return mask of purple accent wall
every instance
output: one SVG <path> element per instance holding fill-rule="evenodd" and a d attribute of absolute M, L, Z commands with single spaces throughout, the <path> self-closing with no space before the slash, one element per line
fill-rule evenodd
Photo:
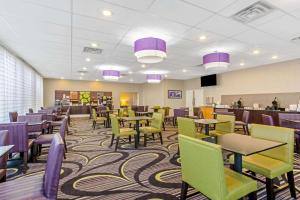
<path fill-rule="evenodd" d="M 213 62 L 225 62 L 230 63 L 230 55 L 227 53 L 223 53 L 218 52 L 214 53 L 211 53 L 204 56 L 203 57 L 203 64 L 205 64 Z"/>
<path fill-rule="evenodd" d="M 150 37 L 148 38 L 143 38 L 139 39 L 134 42 L 134 52 L 145 50 L 159 50 L 165 52 L 166 52 L 166 42 L 164 40 L 157 38 Z"/>

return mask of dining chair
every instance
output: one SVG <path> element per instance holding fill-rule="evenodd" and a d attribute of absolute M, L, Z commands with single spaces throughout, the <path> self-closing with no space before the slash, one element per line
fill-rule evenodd
<path fill-rule="evenodd" d="M 64 143 L 62 139 L 59 134 L 55 134 L 51 143 L 44 173 L 36 173 L 33 175 L 23 176 L 7 182 L 1 183 L 0 192 L 0 199 L 28 200 L 29 199 L 44 199 L 53 200 L 57 199 L 57 196 L 62 163 L 63 159 Z M 12 189 L 17 188 L 19 189 Z"/>
<path fill-rule="evenodd" d="M 137 150 L 137 140 L 138 140 L 136 131 L 134 129 L 130 128 L 120 128 L 120 124 L 117 116 L 111 114 L 110 116 L 111 120 L 112 130 L 112 135 L 110 147 L 112 146 L 115 139 L 116 139 L 115 150 L 116 152 L 118 147 L 120 139 L 128 138 L 129 142 L 130 144 L 131 142 L 131 138 L 134 137 L 135 141 L 135 147 Z"/>
<path fill-rule="evenodd" d="M 272 116 L 270 115 L 262 114 L 262 123 L 265 125 L 274 126 L 274 121 Z"/>
<path fill-rule="evenodd" d="M 173 113 L 174 111 L 173 123 L 174 128 L 177 124 L 177 117 L 185 117 L 186 115 L 186 111 L 183 109 L 174 109 Z"/>
<path fill-rule="evenodd" d="M 8 158 L 8 154 L 1 156 L 0 159 L 0 182 L 5 182 L 6 180 L 7 163 Z M 9 145 L 8 137 L 8 133 L 9 134 L 7 130 L 2 130 L 4 131 L 0 131 L 0 146 L 4 146 Z"/>
<path fill-rule="evenodd" d="M 9 112 L 9 116 L 10 122 L 17 122 L 18 112 Z"/>
<path fill-rule="evenodd" d="M 131 109 L 128 109 L 128 117 L 136 117 L 135 111 Z M 128 121 L 130 120 L 126 121 L 129 125 L 130 129 L 131 128 L 132 124 L 134 128 L 136 124 L 136 121 L 134 120 Z M 143 125 L 145 126 L 147 122 L 146 120 L 140 120 L 139 122 L 139 126 L 143 126 Z"/>
<path fill-rule="evenodd" d="M 39 115 L 18 115 L 17 120 L 17 122 L 26 122 L 28 123 L 28 127 L 27 127 L 29 139 L 34 139 L 41 135 L 44 131 L 44 129 L 46 126 L 47 121 L 44 121 L 43 119 L 43 115 L 41 114 Z M 33 125 L 30 125 L 31 124 Z"/>
<path fill-rule="evenodd" d="M 14 146 L 10 151 L 9 153 L 20 153 L 20 156 L 23 160 L 23 171 L 25 174 L 28 167 L 27 165 L 28 157 L 28 152 L 33 145 L 33 140 L 28 138 L 27 122 L 12 122 L 10 123 L 0 123 L 0 130 L 8 130 L 8 137 L 9 145 L 14 145 Z"/>
<path fill-rule="evenodd" d="M 158 112 L 162 114 L 162 120 L 163 118 L 162 123 L 162 127 L 165 132 L 165 124 L 166 120 L 165 115 L 166 112 L 165 109 L 161 108 L 157 110 L 159 111 Z"/>
<path fill-rule="evenodd" d="M 33 141 L 34 145 L 34 149 L 36 150 L 36 153 L 40 153 L 41 151 L 42 145 L 47 144 L 51 144 L 52 141 L 55 136 L 55 134 L 43 134 L 38 137 Z M 59 130 L 59 133 L 64 143 L 64 155 L 65 159 L 66 157 L 65 153 L 67 152 L 67 147 L 65 137 L 66 128 L 67 124 L 67 117 L 64 118 Z M 36 155 L 35 156 L 36 158 Z"/>
<path fill-rule="evenodd" d="M 215 130 L 211 131 L 210 130 L 210 134 L 217 136 L 222 135 L 228 133 L 233 133 L 235 129 L 235 116 L 233 115 L 219 115 L 218 113 L 217 118 L 217 120 L 220 121 L 227 121 L 225 122 L 221 122 L 216 124 L 215 126 Z"/>
<path fill-rule="evenodd" d="M 106 121 L 106 117 L 99 116 L 99 117 L 97 116 L 96 109 L 93 108 L 92 111 L 92 117 L 93 121 L 92 125 L 93 129 L 95 129 L 97 124 L 103 124 L 104 127 L 107 122 Z"/>
<path fill-rule="evenodd" d="M 249 135 L 249 131 L 248 126 L 250 116 L 250 112 L 246 110 L 243 111 L 242 121 L 236 121 L 235 124 L 235 128 L 238 129 L 239 129 L 241 126 L 243 130 L 245 135 Z"/>
<path fill-rule="evenodd" d="M 152 117 L 151 124 L 150 126 L 141 127 L 139 130 L 140 130 L 140 133 L 144 135 L 144 144 L 145 148 L 147 146 L 147 142 L 148 136 L 149 134 L 153 134 L 152 137 L 155 138 L 154 135 L 157 134 L 159 135 L 161 144 L 163 144 L 162 131 L 162 127 L 163 117 L 161 113 L 157 112 L 155 112 Z"/>
<path fill-rule="evenodd" d="M 198 133 L 197 130 L 196 125 L 194 121 L 194 119 L 179 117 L 177 118 L 178 124 L 178 134 L 185 135 L 194 138 L 198 139 L 202 139 L 207 137 L 209 137 L 202 133 Z"/>
<path fill-rule="evenodd" d="M 256 199 L 257 183 L 250 178 L 225 167 L 224 166 L 221 147 L 218 145 L 210 143 L 181 134 L 179 136 L 179 144 L 181 156 L 181 164 L 182 182 L 181 195 L 180 199 L 183 200 L 187 198 L 188 187 L 190 186 L 212 200 L 228 200 L 239 199 L 248 195 L 250 200 Z M 196 156 L 190 156 L 192 155 L 198 155 Z"/>
<path fill-rule="evenodd" d="M 31 108 L 29 108 L 28 112 L 29 110 L 29 113 L 34 113 L 33 109 Z"/>
<path fill-rule="evenodd" d="M 275 199 L 275 195 L 273 183 L 275 178 L 285 174 L 287 174 L 290 192 L 292 197 L 296 199 L 295 185 L 294 180 L 293 170 L 294 152 L 294 130 L 287 128 L 272 126 L 257 124 L 252 124 L 250 129 L 251 137 L 274 141 L 282 143 L 286 143 L 285 145 L 253 155 L 243 157 L 243 167 L 255 173 L 266 177 L 266 181 L 267 199 L 271 200 Z M 230 163 L 233 164 L 234 160 L 232 156 L 230 158 Z"/>

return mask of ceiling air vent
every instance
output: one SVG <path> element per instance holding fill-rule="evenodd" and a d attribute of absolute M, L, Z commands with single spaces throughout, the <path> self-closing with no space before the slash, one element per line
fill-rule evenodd
<path fill-rule="evenodd" d="M 233 19 L 238 21 L 242 23 L 247 23 L 251 22 L 268 14 L 274 10 L 274 7 L 273 7 L 265 2 L 261 1 L 259 1 L 242 10 L 238 12 L 232 16 Z"/>
<path fill-rule="evenodd" d="M 84 47 L 83 50 L 84 53 L 97 54 L 101 54 L 103 50 L 98 48 Z"/>
<path fill-rule="evenodd" d="M 300 37 L 296 37 L 292 39 L 291 40 L 291 41 L 297 44 L 300 44 Z"/>

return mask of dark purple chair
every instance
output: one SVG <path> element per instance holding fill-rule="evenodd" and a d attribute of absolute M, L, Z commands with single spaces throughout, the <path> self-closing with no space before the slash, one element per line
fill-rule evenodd
<path fill-rule="evenodd" d="M 178 109 L 174 109 L 173 125 L 175 127 L 177 123 L 177 117 L 186 117 L 187 116 L 186 109 L 185 108 L 182 108 Z"/>
<path fill-rule="evenodd" d="M 17 122 L 27 122 L 28 124 L 28 131 L 29 139 L 34 139 L 36 138 L 43 133 L 47 125 L 47 120 L 43 121 L 43 115 L 39 114 L 41 115 L 19 115 L 17 119 Z"/>
<path fill-rule="evenodd" d="M 37 199 L 41 200 L 42 199 L 46 199 L 53 200 L 57 199 L 58 188 L 59 184 L 60 174 L 63 158 L 64 144 L 62 139 L 58 133 L 53 138 L 49 151 L 47 162 L 44 174 L 33 175 L 21 177 L 14 180 L 3 183 L 1 183 L 0 192 L 0 199 L 22 200 Z"/>
<path fill-rule="evenodd" d="M 243 111 L 242 121 L 236 121 L 235 123 L 236 129 L 239 129 L 241 127 L 243 128 L 244 134 L 248 134 L 249 135 L 248 125 L 250 116 L 250 112 L 246 110 Z"/>
<path fill-rule="evenodd" d="M 284 127 L 291 128 L 295 130 L 295 139 L 296 147 L 295 149 L 298 154 L 300 151 L 300 123 L 296 123 L 288 120 L 299 120 L 300 122 L 300 114 L 286 113 L 278 113 L 279 122 L 279 126 Z"/>
<path fill-rule="evenodd" d="M 14 146 L 10 151 L 10 153 L 20 153 L 23 157 L 24 168 L 23 169 L 25 173 L 27 169 L 28 153 L 29 150 L 32 146 L 33 142 L 34 141 L 29 139 L 28 135 L 27 124 L 26 122 L 13 122 L 9 123 L 0 123 L 0 130 L 8 130 L 9 135 L 8 140 L 8 145 L 14 145 Z"/>
<path fill-rule="evenodd" d="M 262 122 L 265 126 L 266 125 L 274 126 L 274 121 L 271 115 L 268 115 L 262 114 Z"/>
<path fill-rule="evenodd" d="M 52 108 L 46 108 L 48 109 L 38 110 L 38 113 L 54 114 L 52 113 L 54 113 L 54 109 Z"/>
<path fill-rule="evenodd" d="M 34 113 L 33 109 L 31 108 L 29 108 L 29 113 Z"/>
<path fill-rule="evenodd" d="M 6 174 L 7 164 L 8 154 L 1 156 L 0 159 L 0 182 L 5 182 L 6 180 Z M 0 146 L 4 146 L 9 145 L 8 136 L 8 131 L 6 130 L 2 130 L 4 131 L 0 131 Z"/>
<path fill-rule="evenodd" d="M 44 134 L 42 135 L 41 135 L 34 140 L 34 146 L 37 151 L 38 148 L 38 152 L 41 152 L 42 145 L 45 144 L 51 144 L 52 141 L 55 134 Z M 64 117 L 66 118 L 62 120 L 62 123 L 59 130 L 59 133 L 64 142 L 65 152 L 67 152 L 67 148 L 65 140 L 65 135 L 67 124 L 67 117 Z"/>
<path fill-rule="evenodd" d="M 10 122 L 16 122 L 17 121 L 18 113 L 19 112 L 9 112 L 9 116 Z"/>

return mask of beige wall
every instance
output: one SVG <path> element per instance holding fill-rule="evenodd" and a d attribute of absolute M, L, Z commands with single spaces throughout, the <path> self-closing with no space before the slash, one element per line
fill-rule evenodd
<path fill-rule="evenodd" d="M 44 79 L 44 106 L 54 106 L 55 90 L 62 90 L 85 91 L 111 91 L 113 95 L 114 106 L 118 108 L 120 105 L 120 97 L 122 93 L 137 93 L 139 101 L 139 105 L 149 105 L 150 107 L 154 105 L 169 106 L 173 108 L 181 107 L 185 105 L 184 88 L 184 81 L 178 80 L 164 80 L 158 84 L 146 84 L 121 83 L 103 82 L 87 81 L 71 80 L 49 79 Z M 179 90 L 183 90 L 183 99 L 168 99 L 168 95 L 167 93 L 169 89 Z"/>

